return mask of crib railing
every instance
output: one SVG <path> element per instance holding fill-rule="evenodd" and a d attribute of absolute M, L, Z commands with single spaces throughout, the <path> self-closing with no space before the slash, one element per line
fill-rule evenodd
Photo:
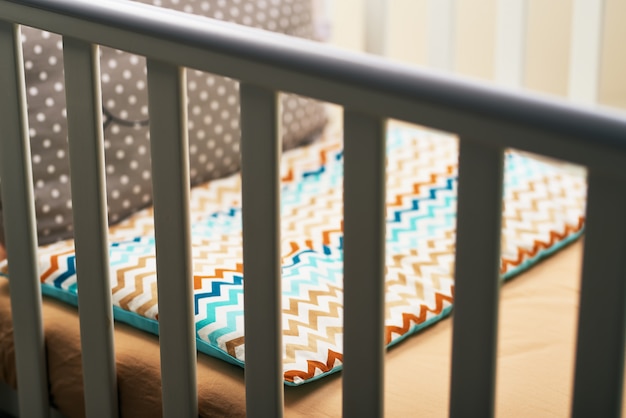
<path fill-rule="evenodd" d="M 622 192 L 626 185 L 626 120 L 623 116 L 582 109 L 560 101 L 502 91 L 486 86 L 296 39 L 120 0 L 0 0 L 0 160 L 15 337 L 20 413 L 25 416 L 47 416 L 48 398 L 41 314 L 24 79 L 18 23 L 64 35 L 72 188 L 91 193 L 83 199 L 73 192 L 86 408 L 88 416 L 116 416 L 117 408 L 111 308 L 107 268 L 102 127 L 99 119 L 100 87 L 96 45 L 104 45 L 147 56 L 156 233 L 163 406 L 164 416 L 197 416 L 196 357 L 192 309 L 184 66 L 241 80 L 243 216 L 245 282 L 246 392 L 248 416 L 282 416 L 283 394 L 280 293 L 279 142 L 277 91 L 288 91 L 344 106 L 345 181 L 344 186 L 344 224 L 345 262 L 343 414 L 347 416 L 383 416 L 383 317 L 385 121 L 392 118 L 459 133 L 460 153 L 455 299 L 450 415 L 493 416 L 498 311 L 499 261 L 503 151 L 508 146 L 588 166 L 589 194 L 573 405 L 574 416 L 615 416 L 620 414 L 624 349 L 625 292 L 621 256 L 626 249 L 626 198 Z M 360 374 L 367 364 L 368 376 Z"/>

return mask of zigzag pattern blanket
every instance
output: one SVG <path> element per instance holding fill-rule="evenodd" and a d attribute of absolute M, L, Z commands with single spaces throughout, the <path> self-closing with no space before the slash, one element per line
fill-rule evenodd
<path fill-rule="evenodd" d="M 342 358 L 342 152 L 340 135 L 330 135 L 311 145 L 285 153 L 282 164 L 283 346 L 285 384 L 296 385 L 313 380 L 340 369 Z M 452 308 L 454 291 L 453 277 L 458 147 L 455 138 L 435 132 L 396 127 L 389 130 L 386 254 L 386 316 L 385 343 L 391 345 L 446 316 Z M 245 344 L 243 328 L 243 287 L 241 233 L 240 177 L 236 175 L 193 188 L 191 195 L 195 318 L 198 350 L 243 366 L 245 357 Z M 584 178 L 551 164 L 509 151 L 506 155 L 505 194 L 501 268 L 503 278 L 511 277 L 580 235 L 582 229 L 586 188 Z M 148 208 L 110 230 L 111 283 L 115 318 L 158 334 L 158 312 L 152 211 Z M 45 294 L 76 304 L 77 282 L 73 241 L 66 241 L 40 248 L 42 290 Z"/>

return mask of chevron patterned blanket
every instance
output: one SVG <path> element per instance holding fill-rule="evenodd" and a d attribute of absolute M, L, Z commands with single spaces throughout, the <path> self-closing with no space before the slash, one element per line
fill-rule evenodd
<path fill-rule="evenodd" d="M 342 151 L 340 135 L 328 135 L 312 145 L 287 152 L 282 160 L 283 348 L 285 384 L 295 385 L 314 380 L 340 369 L 342 360 Z M 388 135 L 388 177 L 386 251 L 386 302 L 385 343 L 392 345 L 443 318 L 451 311 L 454 292 L 453 276 L 458 146 L 455 137 L 431 131 L 392 126 Z M 195 322 L 198 350 L 243 367 L 245 357 L 241 224 L 240 176 L 234 175 L 193 189 L 191 195 Z M 582 231 L 586 188 L 584 177 L 550 163 L 509 151 L 506 155 L 505 194 L 501 267 L 502 278 L 506 279 L 520 272 L 579 236 Z M 147 209 L 110 229 L 111 288 L 115 318 L 152 333 L 158 333 L 158 311 L 152 209 Z M 64 241 L 40 248 L 41 280 L 44 294 L 77 304 L 77 282 L 73 241 Z"/>

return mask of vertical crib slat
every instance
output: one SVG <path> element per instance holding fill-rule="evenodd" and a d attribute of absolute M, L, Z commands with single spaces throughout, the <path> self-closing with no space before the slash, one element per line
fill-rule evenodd
<path fill-rule="evenodd" d="M 456 25 L 456 0 L 429 0 L 428 37 L 428 65 L 435 68 L 445 70 L 454 70 L 454 64 Z"/>
<path fill-rule="evenodd" d="M 579 315 L 573 405 L 572 417 L 586 417 L 590 416 L 617 417 L 621 415 L 624 362 L 624 350 L 626 327 L 626 262 L 624 256 L 626 249 L 626 196 L 623 192 L 626 188 L 626 181 L 611 175 L 601 175 L 590 169 L 588 180 L 589 189 L 586 219 L 587 227 L 585 238 L 581 292 Z"/>
<path fill-rule="evenodd" d="M 102 101 L 101 97 L 98 47 L 82 41 L 64 37 L 64 62 L 67 103 L 67 110 L 73 215 L 75 237 L 79 308 L 86 414 L 90 416 L 113 417 L 118 415 L 117 388 L 113 339 L 113 325 L 107 237 L 107 220 L 104 149 L 101 111 Z"/>
<path fill-rule="evenodd" d="M 460 143 L 456 256 L 455 267 L 455 301 L 453 319 L 453 343 L 450 400 L 450 417 L 470 416 L 491 417 L 494 413 L 494 396 L 496 359 L 500 253 L 503 180 L 503 149 L 461 138 Z"/>
<path fill-rule="evenodd" d="M 603 27 L 604 0 L 574 0 L 573 5 L 572 28 L 571 35 L 569 73 L 568 94 L 569 98 L 575 101 L 588 104 L 593 104 L 597 101 L 598 95 Z"/>
<path fill-rule="evenodd" d="M 197 416 L 196 350 L 193 301 L 189 196 L 190 191 L 187 119 L 186 80 L 184 69 L 170 64 L 147 59 L 153 192 L 154 198 L 155 233 L 157 256 L 157 268 L 163 411 L 164 417 L 188 417 Z"/>
<path fill-rule="evenodd" d="M 241 107 L 242 205 L 244 278 L 246 408 L 248 417 L 279 417 L 283 415 L 283 395 L 281 283 L 280 232 L 280 159 L 281 145 L 278 120 L 277 92 L 242 82 L 240 88 Z"/>
<path fill-rule="evenodd" d="M 512 87 L 521 87 L 523 83 L 525 64 L 525 44 L 527 16 L 527 0 L 497 0 L 496 33 L 495 70 L 495 81 L 505 86 Z"/>
<path fill-rule="evenodd" d="M 385 120 L 379 117 L 346 110 L 344 116 L 344 349 L 343 392 L 343 417 L 383 416 L 384 406 L 384 307 L 385 303 L 384 280 L 385 256 L 385 163 L 386 159 L 385 144 Z"/>
<path fill-rule="evenodd" d="M 388 2 L 387 0 L 366 0 L 365 9 L 365 23 L 364 27 L 365 31 L 364 37 L 365 41 L 365 51 L 370 53 L 384 56 L 386 54 Z"/>
<path fill-rule="evenodd" d="M 23 61 L 19 26 L 0 21 L 0 96 L 0 170 L 4 222 L 8 259 L 15 260 L 10 267 L 11 308 L 13 315 L 14 336 L 20 415 L 31 417 L 48 417 L 48 395 L 47 372 L 41 312 L 41 297 L 38 272 L 37 241 L 29 139 Z"/>

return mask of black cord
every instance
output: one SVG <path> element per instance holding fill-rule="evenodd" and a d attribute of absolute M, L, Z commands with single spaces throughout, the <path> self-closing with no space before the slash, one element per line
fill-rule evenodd
<path fill-rule="evenodd" d="M 123 119 L 114 115 L 108 110 L 103 106 L 102 109 L 103 113 L 105 116 L 105 120 L 103 124 L 103 129 L 105 130 L 113 123 L 123 126 L 130 127 L 143 127 L 149 125 L 149 118 L 142 120 L 138 120 L 134 121 L 128 120 Z"/>

